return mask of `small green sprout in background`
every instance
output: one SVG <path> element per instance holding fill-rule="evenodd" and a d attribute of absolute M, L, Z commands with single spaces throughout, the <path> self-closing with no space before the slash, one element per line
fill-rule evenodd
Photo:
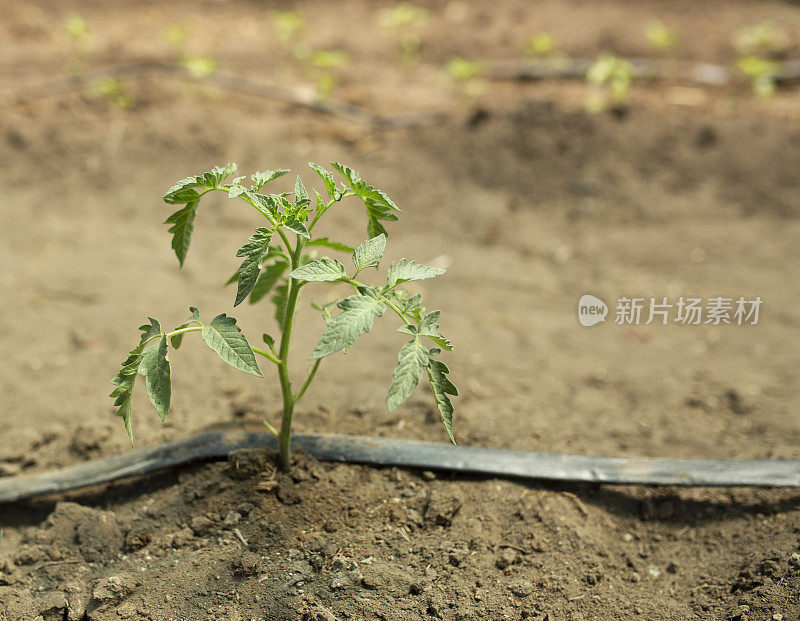
<path fill-rule="evenodd" d="M 302 39 L 307 30 L 307 25 L 305 19 L 298 13 L 294 11 L 275 11 L 270 14 L 270 20 L 277 35 L 282 44 L 288 49 L 292 51 L 297 42 Z"/>
<path fill-rule="evenodd" d="M 317 50 L 312 52 L 309 61 L 309 67 L 315 80 L 317 99 L 321 102 L 325 101 L 336 86 L 337 80 L 335 71 L 339 68 L 346 66 L 349 61 L 349 55 L 345 52 L 341 50 Z"/>
<path fill-rule="evenodd" d="M 459 95 L 468 108 L 473 108 L 477 99 L 485 92 L 486 88 L 485 82 L 482 77 L 486 72 L 486 67 L 483 62 L 467 60 L 461 57 L 454 57 L 447 64 L 446 72 L 449 79 L 457 86 Z"/>
<path fill-rule="evenodd" d="M 429 12 L 408 3 L 404 2 L 392 8 L 382 9 L 378 14 L 378 21 L 381 26 L 392 32 L 397 41 L 398 50 L 400 63 L 409 66 L 415 65 L 419 62 L 421 47 L 421 39 L 417 31 L 427 22 Z"/>
<path fill-rule="evenodd" d="M 175 52 L 176 59 L 176 63 L 188 70 L 191 75 L 197 79 L 201 79 L 209 76 L 216 72 L 218 67 L 217 62 L 212 57 L 200 55 L 192 54 L 187 50 L 187 44 L 189 36 L 189 32 L 186 27 L 179 25 L 172 25 L 164 32 L 164 36 Z"/>
<path fill-rule="evenodd" d="M 82 73 L 86 67 L 87 58 L 93 48 L 88 22 L 79 14 L 75 12 L 71 12 L 64 18 L 64 28 L 70 40 L 73 53 L 67 64 L 67 71 L 72 74 L 76 75 Z"/>
<path fill-rule="evenodd" d="M 734 37 L 734 46 L 739 55 L 736 64 L 737 68 L 750 79 L 754 93 L 763 98 L 768 99 L 773 97 L 776 91 L 776 79 L 782 71 L 782 66 L 778 59 L 786 50 L 789 45 L 788 37 L 770 23 L 766 22 L 745 28 L 737 32 Z"/>
<path fill-rule="evenodd" d="M 316 97 L 319 102 L 325 101 L 337 85 L 337 70 L 347 65 L 349 61 L 349 55 L 344 50 L 316 50 L 306 43 L 305 36 L 308 29 L 305 19 L 299 13 L 292 11 L 272 11 L 269 16 L 270 21 L 279 41 L 284 48 L 299 65 L 302 72 L 306 77 L 314 81 L 316 90 Z"/>
<path fill-rule="evenodd" d="M 115 78 L 107 78 L 93 82 L 90 86 L 90 94 L 95 97 L 105 99 L 111 106 L 122 110 L 126 110 L 132 108 L 135 102 L 126 85 L 122 80 Z"/>
<path fill-rule="evenodd" d="M 162 198 L 167 204 L 180 206 L 167 220 L 173 247 L 181 267 L 186 259 L 201 198 L 212 192 L 223 192 L 230 199 L 242 200 L 265 219 L 235 254 L 243 261 L 229 283 L 237 285 L 234 307 L 248 299 L 251 305 L 271 295 L 274 316 L 280 335 L 277 339 L 266 333 L 262 336 L 266 349 L 251 346 L 233 318 L 221 313 L 210 321 L 201 320 L 200 310 L 191 306 L 189 318 L 169 332 L 153 317 L 140 327 L 139 343 L 132 349 L 112 382 L 115 386 L 111 396 L 132 442 L 131 403 L 136 376 L 143 376 L 147 395 L 163 422 L 169 412 L 172 394 L 171 351 L 179 348 L 185 334 L 197 332 L 208 347 L 226 363 L 247 374 L 263 377 L 256 355 L 275 365 L 283 398 L 283 413 L 280 431 L 265 421 L 266 428 L 278 436 L 280 467 L 288 468 L 291 451 L 291 427 L 295 406 L 305 394 L 323 359 L 340 352 L 346 355 L 362 334 L 370 331 L 376 318 L 394 314 L 401 320 L 397 332 L 404 335 L 405 344 L 400 348 L 386 401 L 389 412 L 405 402 L 425 376 L 449 438 L 454 442 L 450 396 L 458 395 L 446 365 L 438 359 L 443 350 L 452 351 L 452 344 L 439 329 L 440 311 L 425 312 L 421 294 L 404 290 L 405 283 L 438 277 L 446 270 L 402 258 L 390 263 L 384 284 L 369 284 L 361 274 L 379 268 L 386 246 L 387 233 L 384 223 L 398 220 L 399 209 L 388 196 L 365 181 L 346 165 L 330 163 L 343 182 L 339 185 L 332 172 L 315 163 L 308 164 L 322 182 L 323 193 L 308 190 L 298 175 L 291 192 L 263 193 L 264 188 L 290 171 L 279 169 L 230 178 L 236 171 L 235 163 L 178 181 Z M 291 382 L 289 364 L 295 316 L 300 292 L 314 283 L 349 287 L 351 294 L 324 306 L 311 305 L 321 312 L 324 330 L 309 358 L 313 365 L 299 388 Z M 359 198 L 367 219 L 367 240 L 356 247 L 313 234 L 322 215 L 348 197 Z M 352 269 L 331 256 L 317 257 L 317 247 L 351 254 Z"/>
<path fill-rule="evenodd" d="M 633 79 L 633 65 L 628 61 L 609 53 L 603 53 L 598 58 L 586 71 L 586 81 L 596 89 L 587 100 L 587 111 L 594 113 L 601 112 L 608 105 L 609 95 L 614 106 L 621 106 L 627 102 Z"/>
<path fill-rule="evenodd" d="M 524 44 L 524 53 L 533 58 L 545 58 L 550 56 L 554 53 L 556 46 L 556 41 L 550 33 L 542 31 L 534 34 L 527 38 Z"/>
<path fill-rule="evenodd" d="M 675 31 L 667 27 L 661 22 L 656 20 L 649 23 L 645 26 L 645 35 L 649 43 L 654 50 L 661 51 L 669 51 L 673 49 L 677 46 L 679 39 Z"/>
<path fill-rule="evenodd" d="M 781 65 L 779 62 L 770 60 L 756 56 L 743 56 L 738 59 L 736 63 L 737 68 L 750 78 L 754 94 L 765 99 L 770 99 L 775 95 L 776 89 L 776 78 L 781 74 Z"/>
<path fill-rule="evenodd" d="M 789 45 L 789 40 L 785 33 L 779 30 L 772 24 L 768 22 L 764 22 L 738 30 L 733 37 L 734 47 L 740 55 L 773 56 L 785 52 Z"/>

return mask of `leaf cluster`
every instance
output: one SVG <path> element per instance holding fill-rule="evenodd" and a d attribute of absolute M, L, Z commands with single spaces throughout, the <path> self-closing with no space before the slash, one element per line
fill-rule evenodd
<path fill-rule="evenodd" d="M 395 221 L 400 210 L 387 195 L 362 179 L 352 168 L 333 161 L 330 171 L 317 163 L 308 163 L 322 183 L 322 194 L 313 188 L 310 193 L 298 175 L 291 192 L 269 192 L 267 187 L 290 171 L 279 168 L 233 178 L 238 168 L 234 163 L 180 180 L 163 195 L 165 203 L 180 207 L 166 219 L 172 245 L 181 267 L 186 259 L 201 199 L 210 192 L 221 191 L 230 199 L 242 200 L 266 219 L 235 252 L 241 263 L 227 284 L 236 283 L 235 307 L 246 300 L 253 304 L 269 296 L 275 308 L 274 316 L 282 332 L 279 355 L 274 337 L 263 334 L 270 352 L 251 347 L 234 320 L 223 313 L 205 325 L 194 307 L 189 318 L 169 333 L 153 318 L 141 328 L 140 343 L 131 351 L 113 381 L 115 388 L 111 395 L 131 439 L 130 406 L 136 375 L 144 377 L 147 395 L 162 420 L 168 415 L 171 398 L 170 350 L 179 348 L 185 333 L 200 332 L 204 343 L 228 364 L 244 372 L 262 377 L 254 354 L 263 355 L 282 369 L 282 390 L 295 402 L 313 378 L 320 360 L 342 350 L 346 354 L 362 334 L 371 330 L 375 319 L 391 311 L 403 321 L 398 331 L 409 338 L 400 351 L 387 398 L 388 409 L 393 410 L 410 396 L 425 374 L 429 379 L 439 412 L 452 440 L 452 406 L 449 397 L 458 393 L 447 377 L 448 368 L 435 357 L 453 347 L 438 327 L 439 311 L 425 312 L 420 294 L 412 294 L 399 288 L 405 283 L 437 277 L 446 271 L 403 258 L 390 263 L 384 286 L 370 285 L 357 280 L 361 271 L 379 268 L 385 251 L 387 233 L 384 223 Z M 326 326 L 310 357 L 316 365 L 299 394 L 291 394 L 285 381 L 286 359 L 295 305 L 300 289 L 313 282 L 342 283 L 351 286 L 353 294 L 320 307 Z M 349 196 L 360 199 L 366 214 L 368 240 L 356 247 L 324 237 L 312 235 L 318 220 L 332 207 Z M 349 272 L 337 258 L 316 255 L 321 248 L 350 254 L 354 268 Z"/>

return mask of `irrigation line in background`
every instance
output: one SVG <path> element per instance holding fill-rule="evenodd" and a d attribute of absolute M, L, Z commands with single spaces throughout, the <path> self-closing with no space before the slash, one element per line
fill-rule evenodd
<path fill-rule="evenodd" d="M 442 120 L 442 114 L 432 112 L 409 112 L 384 115 L 350 103 L 329 98 L 321 102 L 313 89 L 284 86 L 221 70 L 201 78 L 195 76 L 186 68 L 178 64 L 157 60 L 144 60 L 128 64 L 102 67 L 74 75 L 62 75 L 35 83 L 16 87 L 0 94 L 0 107 L 18 105 L 34 100 L 82 89 L 101 79 L 128 79 L 150 74 L 157 74 L 179 80 L 199 83 L 266 98 L 383 129 L 414 127 L 433 124 Z M 710 86 L 723 86 L 736 82 L 740 75 L 729 66 L 705 63 L 683 63 L 674 59 L 629 59 L 633 67 L 633 77 L 637 79 L 670 79 Z M 498 61 L 489 63 L 485 75 L 488 79 L 524 81 L 550 79 L 585 79 L 586 71 L 594 61 L 587 59 L 563 58 Z M 800 59 L 779 62 L 780 73 L 774 77 L 775 82 L 781 84 L 800 82 Z"/>
<path fill-rule="evenodd" d="M 294 445 L 319 460 L 534 479 L 615 484 L 786 487 L 800 486 L 800 460 L 754 460 L 740 461 L 646 458 L 600 457 L 451 445 L 419 441 L 339 435 L 317 435 L 295 434 Z M 139 476 L 197 461 L 224 458 L 232 451 L 248 448 L 277 448 L 277 440 L 272 434 L 261 432 L 212 432 L 92 461 L 41 474 L 0 479 L 0 504 L 50 494 L 64 492 L 129 477 Z"/>
<path fill-rule="evenodd" d="M 745 75 L 733 67 L 718 64 L 704 63 L 687 63 L 676 60 L 664 59 L 631 58 L 626 60 L 633 66 L 633 79 L 657 80 L 666 79 L 695 83 L 708 86 L 725 86 L 737 81 L 743 82 L 747 79 Z M 562 57 L 560 58 L 498 61 L 488 64 L 486 77 L 497 80 L 514 80 L 518 81 L 552 79 L 573 79 L 584 80 L 588 69 L 595 61 L 588 59 Z M 777 62 L 779 73 L 773 77 L 776 83 L 782 84 L 800 81 L 800 59 Z"/>
<path fill-rule="evenodd" d="M 151 74 L 156 74 L 183 81 L 189 81 L 265 98 L 305 108 L 317 112 L 347 119 L 354 122 L 381 128 L 401 128 L 433 124 L 440 120 L 440 115 L 429 112 L 411 112 L 383 115 L 350 103 L 329 98 L 320 101 L 313 89 L 287 87 L 224 71 L 217 71 L 200 79 L 183 66 L 155 60 L 103 67 L 74 75 L 63 75 L 13 89 L 0 96 L 0 104 L 6 106 L 17 105 L 58 94 L 82 89 L 100 80 L 107 79 L 129 79 Z"/>

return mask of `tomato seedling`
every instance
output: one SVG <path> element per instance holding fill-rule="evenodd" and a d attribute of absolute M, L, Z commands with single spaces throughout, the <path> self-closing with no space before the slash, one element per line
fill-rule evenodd
<path fill-rule="evenodd" d="M 234 307 L 247 299 L 253 304 L 270 294 L 280 334 L 278 341 L 264 333 L 265 350 L 250 345 L 233 318 L 222 313 L 205 324 L 197 308 L 190 308 L 191 317 L 172 331 L 165 331 L 153 317 L 141 328 L 140 342 L 129 354 L 112 382 L 116 387 L 111 393 L 132 443 L 131 400 L 137 374 L 143 376 L 148 397 L 162 420 L 168 415 L 171 398 L 171 349 L 179 349 L 184 334 L 199 332 L 204 343 L 224 361 L 242 372 L 264 377 L 255 357 L 259 355 L 275 365 L 283 397 L 283 413 L 280 431 L 264 423 L 278 437 L 280 467 L 288 468 L 291 449 L 291 428 L 294 409 L 313 380 L 323 359 L 340 351 L 346 354 L 362 334 L 371 330 L 375 318 L 391 311 L 403 323 L 397 331 L 408 337 L 398 356 L 387 398 L 387 409 L 394 410 L 410 396 L 425 374 L 429 380 L 438 412 L 453 443 L 453 407 L 449 397 L 457 394 L 446 365 L 437 358 L 443 350 L 452 350 L 452 343 L 439 331 L 439 311 L 425 312 L 421 295 L 401 290 L 403 283 L 439 277 L 446 270 L 402 258 L 388 266 L 386 285 L 372 285 L 358 280 L 362 271 L 379 268 L 386 246 L 386 231 L 382 222 L 395 221 L 400 210 L 386 194 L 365 182 L 355 170 L 335 162 L 331 165 L 344 181 L 337 187 L 333 173 L 314 163 L 308 164 L 323 182 L 326 199 L 314 189 L 312 198 L 298 175 L 293 192 L 263 193 L 265 187 L 290 171 L 272 170 L 252 174 L 247 184 L 243 176 L 227 181 L 236 171 L 235 163 L 178 181 L 162 198 L 166 203 L 183 206 L 167 218 L 173 248 L 181 266 L 185 261 L 200 201 L 207 193 L 223 191 L 230 198 L 244 201 L 265 219 L 265 226 L 259 226 L 235 254 L 244 260 L 228 284 L 237 283 Z M 352 295 L 317 308 L 327 325 L 309 358 L 314 364 L 298 391 L 293 388 L 289 372 L 292 334 L 299 294 L 310 283 L 344 283 L 352 288 Z M 361 198 L 366 211 L 368 240 L 356 248 L 312 234 L 318 222 L 331 207 L 349 197 Z M 337 258 L 316 257 L 315 247 L 351 253 L 353 268 L 349 270 Z"/>

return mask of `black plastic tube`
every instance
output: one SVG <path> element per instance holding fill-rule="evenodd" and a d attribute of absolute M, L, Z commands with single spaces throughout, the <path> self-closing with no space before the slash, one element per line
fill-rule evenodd
<path fill-rule="evenodd" d="M 800 460 L 751 460 L 739 461 L 651 458 L 601 457 L 462 446 L 407 440 L 335 435 L 315 435 L 295 434 L 293 446 L 320 460 L 532 479 L 610 484 L 787 487 L 800 486 Z M 276 438 L 267 432 L 212 432 L 104 458 L 44 473 L 0 479 L 0 504 L 73 490 L 130 477 L 139 476 L 197 461 L 225 458 L 231 451 L 247 448 L 277 448 Z"/>

